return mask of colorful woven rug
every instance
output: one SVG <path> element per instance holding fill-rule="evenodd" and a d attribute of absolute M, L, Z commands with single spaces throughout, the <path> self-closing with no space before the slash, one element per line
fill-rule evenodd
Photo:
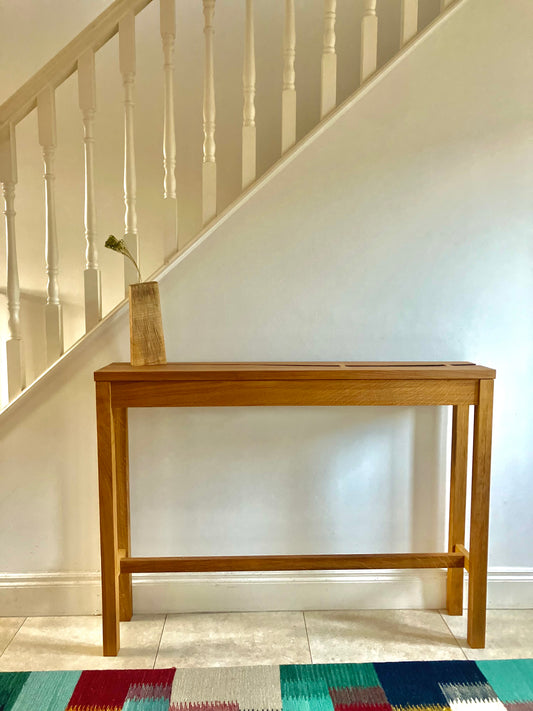
<path fill-rule="evenodd" d="M 305 711 L 436 711 L 440 710 L 463 711 L 533 711 L 533 659 L 482 662 L 458 661 L 240 667 L 232 668 L 0 673 L 0 711 Z"/>

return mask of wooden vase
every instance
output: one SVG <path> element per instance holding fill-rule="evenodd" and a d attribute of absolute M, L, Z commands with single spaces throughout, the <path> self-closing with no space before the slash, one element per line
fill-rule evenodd
<path fill-rule="evenodd" d="M 143 282 L 129 285 L 130 323 L 130 357 L 132 366 L 139 366 L 161 364 L 166 364 L 166 356 L 160 304 L 159 288 L 157 282 Z"/>

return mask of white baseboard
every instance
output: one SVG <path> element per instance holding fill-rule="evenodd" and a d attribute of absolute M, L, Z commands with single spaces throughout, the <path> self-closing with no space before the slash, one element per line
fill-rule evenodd
<path fill-rule="evenodd" d="M 134 575 L 134 611 L 143 614 L 209 611 L 376 609 L 444 609 L 446 571 L 440 570 L 393 571 L 359 571 L 252 573 L 155 574 Z M 42 616 L 99 614 L 101 610 L 100 575 L 93 572 L 68 573 L 0 574 L 0 616 Z M 494 609 L 533 608 L 533 569 L 496 569 L 488 574 L 488 607 Z"/>
<path fill-rule="evenodd" d="M 100 574 L 91 572 L 76 572 L 72 573 L 0 574 L 0 616 L 47 616 L 101 614 L 101 604 Z"/>
<path fill-rule="evenodd" d="M 488 573 L 488 582 L 487 605 L 489 609 L 533 609 L 533 569 L 529 568 L 519 568 L 511 569 L 495 568 Z M 465 594 L 465 600 L 467 600 L 466 593 Z"/>

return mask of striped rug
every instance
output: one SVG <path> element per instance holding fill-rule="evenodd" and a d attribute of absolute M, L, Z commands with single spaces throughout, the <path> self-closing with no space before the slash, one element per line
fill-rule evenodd
<path fill-rule="evenodd" d="M 533 711 L 533 659 L 495 661 L 456 661 L 238 667 L 230 668 L 0 673 L 0 711 L 306 711 L 446 711 Z"/>

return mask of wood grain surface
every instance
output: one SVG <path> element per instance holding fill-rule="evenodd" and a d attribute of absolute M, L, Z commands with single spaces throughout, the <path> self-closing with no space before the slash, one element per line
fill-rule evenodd
<path fill-rule="evenodd" d="M 157 364 L 166 364 L 166 356 L 159 293 L 159 287 L 157 282 L 143 282 L 129 285 L 130 352 L 131 366 L 145 366 Z"/>
<path fill-rule="evenodd" d="M 478 382 L 471 380 L 444 381 L 440 380 L 304 380 L 225 381 L 221 379 L 216 381 L 153 381 L 111 382 L 113 405 L 119 407 L 269 406 L 399 406 L 476 404 L 478 397 Z"/>
<path fill-rule="evenodd" d="M 133 573 L 194 572 L 320 570 L 369 569 L 409 569 L 454 567 L 461 568 L 464 563 L 464 555 L 456 552 L 452 553 L 386 554 L 315 555 L 244 556 L 184 557 L 137 557 L 123 558 L 120 563 L 121 572 Z"/>
<path fill-rule="evenodd" d="M 120 648 L 119 631 L 119 569 L 117 513 L 117 494 L 115 449 L 116 445 L 111 404 L 110 387 L 109 383 L 96 383 L 97 438 L 98 442 L 99 496 L 102 588 L 103 656 L 116 656 Z"/>
<path fill-rule="evenodd" d="M 468 433 L 469 411 L 468 406 L 460 405 L 453 408 L 451 455 L 450 506 L 448 548 L 450 552 L 457 550 L 457 545 L 463 545 L 465 540 L 465 525 L 468 452 Z M 447 576 L 447 610 L 449 615 L 461 615 L 463 610 L 463 596 L 464 574 L 462 569 L 449 569 Z"/>
<path fill-rule="evenodd" d="M 137 367 L 124 363 L 114 363 L 96 372 L 102 563 L 104 654 L 116 654 L 119 647 L 119 579 L 120 583 L 120 619 L 131 617 L 131 573 L 369 569 L 448 568 L 447 605 L 450 614 L 462 614 L 463 568 L 469 568 L 468 641 L 472 647 L 483 647 L 485 642 L 490 462 L 494 369 L 465 362 L 362 362 L 320 363 L 182 363 Z M 158 406 L 256 406 L 453 405 L 449 548 L 448 553 L 425 553 L 267 556 L 152 557 L 132 557 L 130 551 L 127 429 L 127 408 Z M 469 405 L 475 405 L 470 548 L 464 547 Z"/>
<path fill-rule="evenodd" d="M 135 367 L 127 363 L 113 363 L 96 371 L 94 375 L 95 380 L 124 381 L 218 380 L 261 380 L 336 379 L 342 380 L 359 379 L 385 380 L 396 379 L 435 379 L 440 380 L 494 378 L 496 370 L 466 362 L 316 362 L 290 363 L 258 362 L 226 363 L 184 363 Z"/>
<path fill-rule="evenodd" d="M 479 404 L 475 411 L 474 422 L 474 435 L 472 469 L 472 495 L 470 525 L 468 609 L 469 609 L 467 632 L 467 640 L 472 648 L 485 648 L 488 545 L 488 532 L 490 489 L 491 444 L 492 432 L 493 392 L 494 384 L 492 380 L 480 381 L 480 395 Z"/>

